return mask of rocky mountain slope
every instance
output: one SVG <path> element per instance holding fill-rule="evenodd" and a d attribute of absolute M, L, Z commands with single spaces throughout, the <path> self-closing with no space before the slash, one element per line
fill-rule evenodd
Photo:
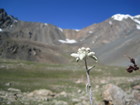
<path fill-rule="evenodd" d="M 63 56 L 64 52 L 58 46 L 59 44 L 60 46 L 61 42 L 65 41 L 67 42 L 64 34 L 62 31 L 62 29 L 53 25 L 44 23 L 40 23 L 26 22 L 21 21 L 14 18 L 9 15 L 2 9 L 0 11 L 0 23 L 1 21 L 0 28 L 0 56 L 3 58 L 8 58 L 26 60 L 39 61 L 43 62 L 54 63 L 64 63 L 66 58 Z"/>
<path fill-rule="evenodd" d="M 105 21 L 101 23 L 92 25 L 80 31 L 78 35 L 80 36 L 79 40 L 81 40 L 82 37 L 82 42 L 85 46 L 85 43 L 88 47 L 90 45 L 91 48 L 95 49 L 97 55 L 101 61 L 107 64 L 118 65 L 127 65 L 128 62 L 126 62 L 127 59 L 125 55 L 131 56 L 135 57 L 138 62 L 140 61 L 140 47 L 139 49 L 140 43 L 140 15 L 134 16 L 117 14 L 113 16 Z"/>
<path fill-rule="evenodd" d="M 101 63 L 111 65 L 117 65 L 121 66 L 128 65 L 128 60 L 125 55 L 131 56 L 135 58 L 140 65 L 140 58 L 140 15 L 134 16 L 119 14 L 117 14 L 108 19 L 103 22 L 96 24 L 94 24 L 83 29 L 79 30 L 77 30 L 63 29 L 53 25 L 45 23 L 26 22 L 18 20 L 12 16 L 8 15 L 4 9 L 0 9 L 0 56 L 4 58 L 20 59 L 44 62 L 53 63 L 67 63 L 71 61 L 69 56 L 70 53 L 76 51 L 78 47 L 84 46 L 85 47 L 89 47 L 96 52 L 96 54 L 99 59 Z"/>

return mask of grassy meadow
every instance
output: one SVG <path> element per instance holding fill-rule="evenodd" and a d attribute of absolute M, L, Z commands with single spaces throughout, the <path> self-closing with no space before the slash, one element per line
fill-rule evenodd
<path fill-rule="evenodd" d="M 32 102 L 28 102 L 20 101 L 20 97 L 18 101 L 15 100 L 10 102 L 11 105 L 56 105 L 54 104 L 59 105 L 54 102 L 52 103 L 53 100 L 62 101 L 61 105 L 84 105 L 79 103 L 81 102 L 83 95 L 85 101 L 88 105 L 88 97 L 86 94 L 85 86 L 86 82 L 86 76 L 84 66 L 82 66 L 82 62 L 78 64 L 65 65 L 51 64 L 32 62 L 27 61 L 9 60 L 0 59 L 0 91 L 3 92 L 8 92 L 8 88 L 20 89 L 22 93 L 29 93 L 35 90 L 44 89 L 50 90 L 51 91 L 56 94 L 64 93 L 66 93 L 62 95 L 54 98 L 50 98 L 50 100 L 45 102 L 44 101 L 40 102 Z M 90 75 L 92 83 L 94 97 L 97 102 L 101 103 L 103 102 L 102 95 L 103 87 L 107 84 L 112 83 L 119 86 L 120 87 L 124 90 L 126 91 L 133 87 L 135 85 L 140 83 L 139 78 L 140 80 L 140 73 L 139 71 L 131 73 L 131 74 L 126 72 L 126 68 L 101 65 L 96 65 L 95 69 L 91 71 L 91 75 Z M 1 97 L 0 98 L 0 104 L 3 105 L 8 105 L 9 103 L 8 104 L 9 99 L 4 98 L 4 94 L 0 93 Z"/>

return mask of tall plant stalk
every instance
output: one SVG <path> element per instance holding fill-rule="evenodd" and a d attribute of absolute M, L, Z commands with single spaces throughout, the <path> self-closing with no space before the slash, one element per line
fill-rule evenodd
<path fill-rule="evenodd" d="M 87 60 L 87 58 L 92 58 L 96 63 L 97 61 L 97 57 L 95 56 L 95 52 L 92 52 L 90 48 L 86 48 L 82 47 L 83 48 L 79 48 L 77 53 L 72 53 L 71 56 L 75 58 L 76 58 L 77 63 L 79 60 L 84 60 L 86 72 L 87 79 L 86 90 L 88 94 L 90 102 L 91 105 L 96 105 L 93 103 L 92 92 L 91 86 L 90 75 L 90 70 L 94 67 L 96 66 L 94 66 L 88 67 Z"/>
<path fill-rule="evenodd" d="M 90 68 L 88 68 L 86 56 L 84 60 L 85 64 L 86 74 L 87 78 L 86 91 L 88 94 L 90 102 L 91 105 L 96 105 L 94 104 L 93 104 L 92 91 L 91 83 L 90 78 L 90 70 L 95 66 L 93 66 Z"/>

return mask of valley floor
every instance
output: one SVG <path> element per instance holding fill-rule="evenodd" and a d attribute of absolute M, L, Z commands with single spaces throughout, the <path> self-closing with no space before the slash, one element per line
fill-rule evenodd
<path fill-rule="evenodd" d="M 0 62 L 0 105 L 89 105 L 89 102 L 85 87 L 86 81 L 86 75 L 84 69 L 84 67 L 80 65 L 64 65 L 46 64 L 29 62 L 25 61 L 7 60 L 1 59 Z M 128 103 L 124 105 L 133 105 L 133 103 L 136 103 L 136 105 L 140 105 L 140 92 L 140 71 L 138 71 L 131 73 L 132 74 L 126 72 L 126 68 L 118 67 L 112 67 L 100 65 L 96 65 L 95 69 L 91 72 L 91 77 L 93 94 L 93 98 L 97 105 L 111 105 L 109 101 L 108 104 L 105 104 L 105 98 L 106 98 L 103 94 L 106 92 L 105 88 L 108 84 L 109 85 L 115 86 L 123 91 L 129 98 Z"/>

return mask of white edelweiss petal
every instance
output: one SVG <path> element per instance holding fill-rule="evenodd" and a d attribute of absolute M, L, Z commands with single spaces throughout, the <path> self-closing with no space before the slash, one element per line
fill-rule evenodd
<path fill-rule="evenodd" d="M 81 48 L 80 49 L 79 47 L 78 52 L 81 52 Z"/>
<path fill-rule="evenodd" d="M 97 63 L 97 57 L 95 56 L 89 56 L 96 61 Z"/>
<path fill-rule="evenodd" d="M 77 62 L 81 59 L 79 58 L 80 57 L 76 58 L 76 62 Z"/>
<path fill-rule="evenodd" d="M 86 55 L 90 57 L 95 55 L 95 52 L 90 52 Z"/>
<path fill-rule="evenodd" d="M 79 54 L 75 53 L 72 53 L 71 56 L 77 58 L 79 57 Z"/>
<path fill-rule="evenodd" d="M 90 48 L 86 48 L 86 51 L 90 52 L 92 50 Z"/>
<path fill-rule="evenodd" d="M 83 53 L 79 55 L 80 60 L 83 60 L 86 56 L 87 55 Z"/>

